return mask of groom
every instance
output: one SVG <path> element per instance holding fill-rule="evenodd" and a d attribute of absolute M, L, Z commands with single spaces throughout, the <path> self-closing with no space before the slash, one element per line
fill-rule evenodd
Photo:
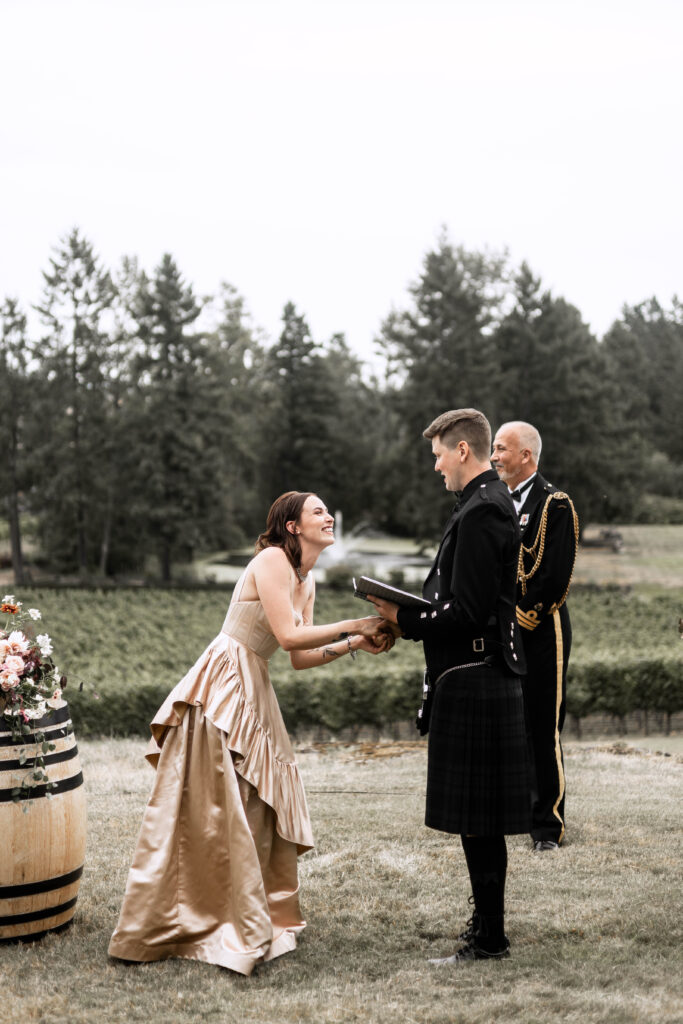
<path fill-rule="evenodd" d="M 423 594 L 431 603 L 432 609 L 408 608 L 371 597 L 379 613 L 406 639 L 423 642 L 428 677 L 433 693 L 429 730 L 426 823 L 431 828 L 460 835 L 472 888 L 475 913 L 460 937 L 463 944 L 454 954 L 431 963 L 450 964 L 509 956 L 509 942 L 504 931 L 504 891 L 507 868 L 506 834 L 528 833 L 530 822 L 530 794 L 521 681 L 525 666 L 515 610 L 516 577 L 521 534 L 509 492 L 490 465 L 491 428 L 484 414 L 472 408 L 443 412 L 422 434 L 431 441 L 436 471 L 442 474 L 447 491 L 462 492 L 459 506 L 448 521 L 435 561 L 423 586 Z"/>

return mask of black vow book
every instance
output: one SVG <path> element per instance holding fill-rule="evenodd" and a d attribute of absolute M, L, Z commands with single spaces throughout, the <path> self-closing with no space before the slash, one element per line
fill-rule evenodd
<path fill-rule="evenodd" d="M 362 576 L 357 580 L 353 578 L 354 596 L 367 600 L 371 596 L 377 597 L 405 607 L 421 607 L 428 608 L 432 606 L 428 600 L 385 583 L 367 577 Z"/>

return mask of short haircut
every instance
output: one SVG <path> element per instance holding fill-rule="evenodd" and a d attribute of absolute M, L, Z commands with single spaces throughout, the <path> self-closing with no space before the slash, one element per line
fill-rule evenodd
<path fill-rule="evenodd" d="M 447 448 L 454 449 L 461 440 L 467 442 L 477 460 L 481 462 L 488 460 L 491 449 L 491 427 L 486 417 L 479 410 L 469 408 L 446 411 L 436 418 L 423 432 L 423 436 L 429 440 L 437 436 Z"/>
<path fill-rule="evenodd" d="M 514 430 L 517 434 L 520 446 L 530 450 L 534 462 L 538 465 L 540 458 L 542 447 L 542 441 L 539 431 L 531 424 L 525 421 L 510 421 L 501 425 L 498 430 L 509 429 Z"/>

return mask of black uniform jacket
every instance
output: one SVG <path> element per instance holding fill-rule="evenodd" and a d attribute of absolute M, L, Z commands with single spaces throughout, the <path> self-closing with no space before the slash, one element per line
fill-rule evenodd
<path fill-rule="evenodd" d="M 423 596 L 432 603 L 432 609 L 400 608 L 398 614 L 398 623 L 406 638 L 423 642 L 428 673 L 434 682 L 445 669 L 491 657 L 501 670 L 521 675 L 526 671 L 519 629 L 515 614 L 516 582 L 520 535 L 516 514 L 506 486 L 499 479 L 495 470 L 487 470 L 471 481 L 463 490 L 461 503 L 448 522 L 434 563 L 423 586 Z"/>
<path fill-rule="evenodd" d="M 563 599 L 569 587 L 577 549 L 573 506 L 567 496 L 549 501 L 541 562 L 534 573 L 526 582 L 526 594 L 520 584 L 517 599 L 517 619 L 525 634 L 532 632 L 551 614 Z M 524 552 L 524 572 L 529 573 L 534 565 L 543 540 L 539 536 L 544 508 L 550 494 L 558 493 L 558 489 L 537 473 L 525 502 L 520 511 L 520 526 L 522 533 L 522 543 L 526 549 L 536 549 L 532 553 Z"/>

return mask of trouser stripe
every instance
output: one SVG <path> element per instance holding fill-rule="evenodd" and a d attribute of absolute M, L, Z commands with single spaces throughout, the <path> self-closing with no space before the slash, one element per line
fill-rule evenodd
<path fill-rule="evenodd" d="M 559 822 L 561 828 L 558 841 L 561 842 L 565 833 L 564 823 L 559 812 L 559 805 L 565 795 L 565 780 L 560 739 L 559 724 L 559 718 L 562 700 L 564 661 L 564 652 L 563 637 L 559 610 L 557 608 L 553 613 L 553 617 L 555 632 L 556 662 L 556 697 L 554 742 L 558 781 L 558 794 L 553 807 L 553 814 Z"/>

